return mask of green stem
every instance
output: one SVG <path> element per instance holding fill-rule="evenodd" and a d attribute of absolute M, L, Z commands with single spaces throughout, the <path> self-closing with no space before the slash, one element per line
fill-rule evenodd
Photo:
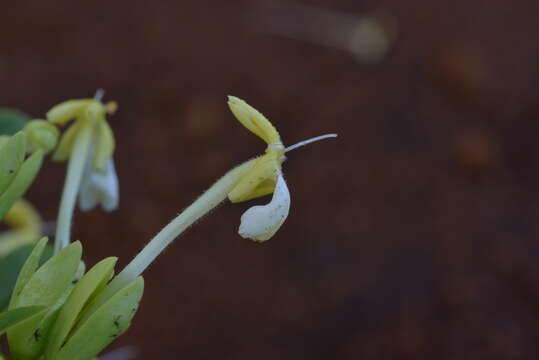
<path fill-rule="evenodd" d="M 143 249 L 111 282 L 105 291 L 104 299 L 106 299 L 128 284 L 141 274 L 167 246 L 190 226 L 195 222 L 213 209 L 227 198 L 228 194 L 241 177 L 252 168 L 256 159 L 252 159 L 234 168 L 227 173 L 215 183 L 203 194 L 158 233 Z"/>
<path fill-rule="evenodd" d="M 55 236 L 54 253 L 56 253 L 65 247 L 70 244 L 70 233 L 73 214 L 77 196 L 80 186 L 82 177 L 90 148 L 92 133 L 92 127 L 84 127 L 81 132 L 76 138 L 71 155 L 69 159 L 68 167 L 61 200 Z"/>

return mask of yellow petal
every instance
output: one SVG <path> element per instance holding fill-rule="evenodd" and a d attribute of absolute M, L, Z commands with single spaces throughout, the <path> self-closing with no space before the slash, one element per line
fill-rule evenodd
<path fill-rule="evenodd" d="M 249 130 L 264 140 L 269 145 L 278 145 L 282 143 L 278 132 L 268 119 L 258 111 L 241 99 L 233 96 L 228 96 L 228 104 L 230 109 L 237 119 Z"/>
<path fill-rule="evenodd" d="M 96 134 L 95 152 L 93 162 L 93 166 L 94 170 L 102 173 L 106 170 L 108 161 L 109 161 L 113 154 L 115 146 L 115 141 L 113 133 L 109 125 L 106 121 L 100 121 L 97 127 L 96 131 L 97 135 Z"/>
<path fill-rule="evenodd" d="M 241 202 L 267 195 L 272 193 L 275 186 L 275 183 L 277 176 L 281 171 L 281 167 L 280 154 L 273 152 L 269 152 L 258 158 L 252 169 L 245 174 L 237 183 L 227 196 L 232 203 Z"/>
<path fill-rule="evenodd" d="M 92 122 L 96 123 L 105 120 L 106 109 L 104 105 L 101 103 L 97 101 L 93 101 L 85 108 L 85 112 L 83 114 L 84 118 L 85 118 Z"/>
<path fill-rule="evenodd" d="M 66 161 L 70 156 L 76 138 L 79 134 L 81 129 L 85 126 L 84 122 L 80 121 L 76 121 L 64 132 L 56 149 L 52 156 L 52 161 Z"/>
<path fill-rule="evenodd" d="M 95 101 L 91 99 L 80 99 L 78 100 L 69 100 L 61 103 L 55 106 L 50 110 L 46 113 L 47 120 L 55 124 L 62 125 L 75 118 L 82 114 L 87 105 Z"/>

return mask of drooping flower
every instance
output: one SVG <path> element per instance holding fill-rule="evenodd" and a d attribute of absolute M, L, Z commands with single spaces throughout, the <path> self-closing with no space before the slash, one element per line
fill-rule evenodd
<path fill-rule="evenodd" d="M 72 100 L 66 101 L 55 106 L 47 113 L 47 120 L 59 126 L 63 126 L 72 120 L 75 122 L 64 132 L 57 148 L 52 157 L 53 161 L 65 161 L 72 157 L 74 152 L 76 151 L 75 146 L 79 138 L 86 134 L 90 139 L 90 142 L 94 152 L 92 159 L 92 165 L 94 170 L 98 172 L 104 172 L 108 161 L 113 155 L 115 144 L 114 135 L 105 117 L 105 115 L 109 112 L 110 106 L 106 105 L 95 99 L 83 99 L 79 100 Z M 86 159 L 91 156 L 86 153 Z"/>
<path fill-rule="evenodd" d="M 334 134 L 329 134 L 316 137 L 285 148 L 277 131 L 269 121 L 255 109 L 242 100 L 231 96 L 229 100 L 230 109 L 241 123 L 252 132 L 264 140 L 267 144 L 265 154 L 245 162 L 230 170 L 168 224 L 150 241 L 145 246 L 121 272 L 111 280 L 104 291 L 93 301 L 99 304 L 109 299 L 122 288 L 133 281 L 144 272 L 153 261 L 181 234 L 198 220 L 228 198 L 232 202 L 241 202 L 274 193 L 269 204 L 250 208 L 242 215 L 239 232 L 241 236 L 262 242 L 268 240 L 277 232 L 288 216 L 290 205 L 290 194 L 282 173 L 281 166 L 285 159 L 285 153 L 296 148 L 321 139 L 338 136 Z"/>
<path fill-rule="evenodd" d="M 106 119 L 106 114 L 114 113 L 116 109 L 116 103 L 102 104 L 101 99 L 104 91 L 99 90 L 93 99 L 83 99 L 66 101 L 55 106 L 47 113 L 47 119 L 54 124 L 62 126 L 73 120 L 73 122 L 62 136 L 59 144 L 52 157 L 53 161 L 65 161 L 69 159 L 68 169 L 58 217 L 55 246 L 55 253 L 69 244 L 71 221 L 77 196 L 81 210 L 89 210 L 99 204 L 107 211 L 111 211 L 117 208 L 119 195 L 118 182 L 112 159 L 115 145 L 114 135 Z"/>
<path fill-rule="evenodd" d="M 271 238 L 283 224 L 289 214 L 290 204 L 290 194 L 282 173 L 282 163 L 286 160 L 285 153 L 299 146 L 328 137 L 335 137 L 337 134 L 330 134 L 319 137 L 285 148 L 278 132 L 266 117 L 244 101 L 236 97 L 229 96 L 229 107 L 238 120 L 248 129 L 267 143 L 265 154 L 255 159 L 255 163 L 250 170 L 243 175 L 228 195 L 230 202 L 240 202 L 245 201 L 273 193 L 272 201 L 264 206 L 253 206 L 242 215 L 239 233 L 242 237 L 262 242 Z"/>

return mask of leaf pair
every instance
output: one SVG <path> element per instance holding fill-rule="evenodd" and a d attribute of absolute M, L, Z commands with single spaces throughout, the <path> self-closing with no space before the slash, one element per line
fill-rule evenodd
<path fill-rule="evenodd" d="M 27 245 L 21 246 L 0 260 L 0 311 L 6 308 L 8 304 L 18 276 L 23 266 L 28 258 L 34 247 L 33 243 L 32 245 Z M 42 257 L 42 261 L 50 258 L 52 251 L 52 247 L 47 246 Z M 0 240 L 0 242 L 5 240 Z"/>
<path fill-rule="evenodd" d="M 116 293 L 104 303 L 94 304 L 94 300 L 106 287 L 114 272 L 114 266 L 117 260 L 113 257 L 106 258 L 97 264 L 82 277 L 81 263 L 82 248 L 79 242 L 74 243 L 64 249 L 38 268 L 39 259 L 48 239 L 44 238 L 35 247 L 21 271 L 11 299 L 10 309 L 31 306 L 42 306 L 44 309 L 9 329 L 8 334 L 10 349 L 15 359 L 27 360 L 38 359 L 44 354 L 47 360 L 91 359 L 118 336 L 127 330 L 136 311 L 143 292 L 143 279 L 139 277 Z"/>

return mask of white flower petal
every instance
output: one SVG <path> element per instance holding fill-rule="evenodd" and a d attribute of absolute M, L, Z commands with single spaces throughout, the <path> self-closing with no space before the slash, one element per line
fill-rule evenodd
<path fill-rule="evenodd" d="M 89 211 L 99 204 L 100 204 L 105 211 L 109 212 L 117 209 L 119 202 L 119 189 L 118 180 L 113 161 L 111 158 L 107 163 L 107 167 L 105 173 L 101 173 L 93 171 L 91 161 L 88 161 L 88 163 L 84 173 L 79 192 L 79 206 L 82 211 Z"/>
<path fill-rule="evenodd" d="M 239 229 L 239 233 L 242 237 L 252 239 L 256 241 L 265 241 L 271 238 L 281 226 L 284 222 L 288 215 L 290 207 L 290 194 L 283 176 L 279 174 L 271 202 L 263 206 L 258 205 L 250 208 L 242 215 Z"/>

